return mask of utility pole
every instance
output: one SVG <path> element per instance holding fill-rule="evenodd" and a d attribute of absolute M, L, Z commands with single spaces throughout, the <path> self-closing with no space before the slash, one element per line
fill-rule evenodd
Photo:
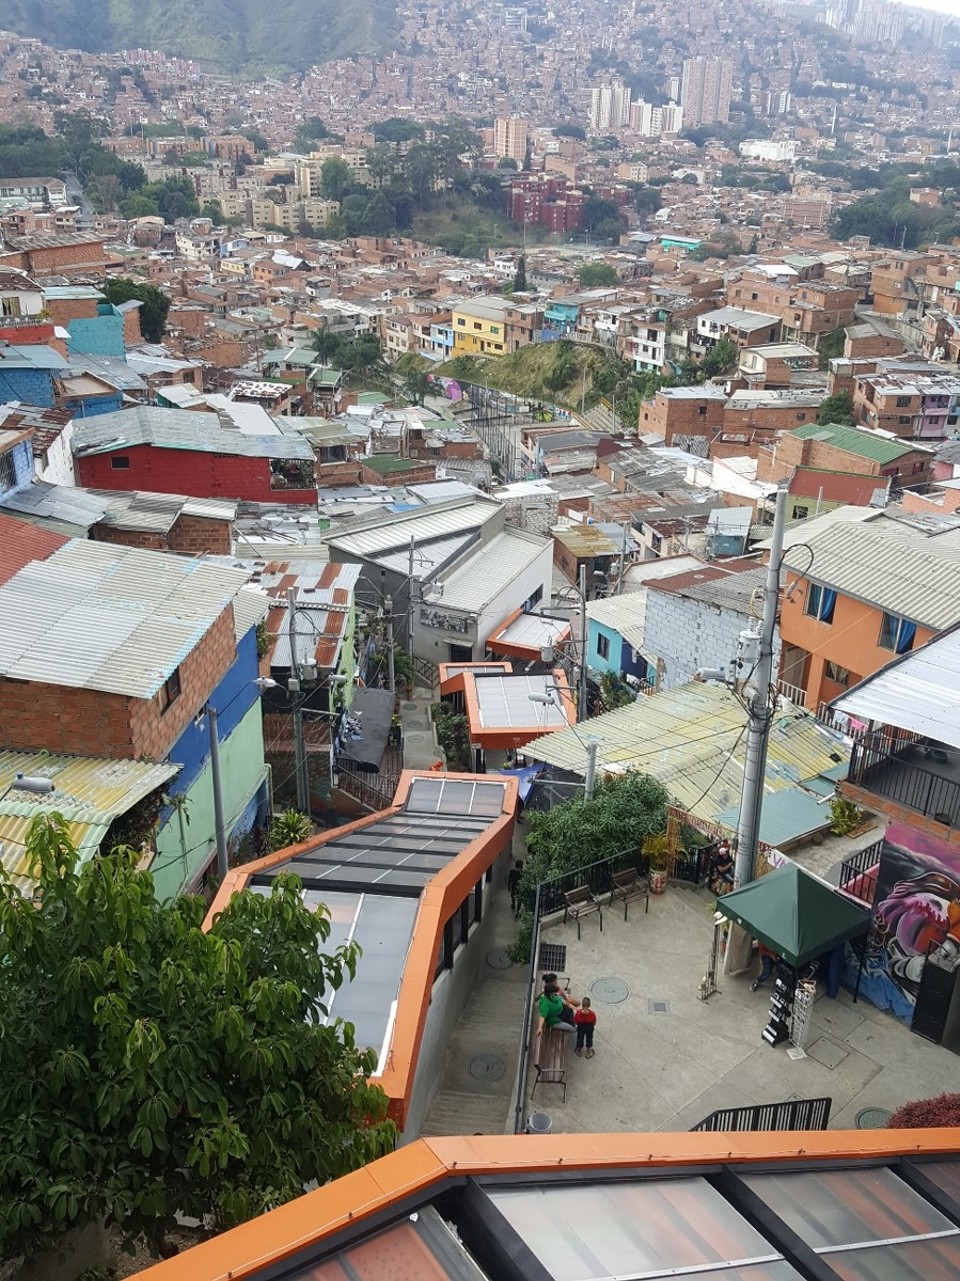
<path fill-rule="evenodd" d="M 217 876 L 222 885 L 229 871 L 228 852 L 225 829 L 222 788 L 222 781 L 218 729 L 218 714 L 216 708 L 209 702 L 205 709 L 207 713 L 213 794 L 215 831 L 217 852 Z"/>
<path fill-rule="evenodd" d="M 309 777 L 303 728 L 302 698 L 300 669 L 296 647 L 296 588 L 291 587 L 287 589 L 288 618 L 291 659 L 291 678 L 287 686 L 292 700 L 292 725 L 295 755 L 295 771 L 298 809 L 304 814 L 309 815 L 310 809 L 309 792 Z"/>
<path fill-rule="evenodd" d="M 596 769 L 599 740 L 593 736 L 586 738 L 585 743 L 587 755 L 587 761 L 584 788 L 584 797 L 587 801 L 593 798 L 595 790 Z"/>
<path fill-rule="evenodd" d="M 618 572 L 617 589 L 616 595 L 622 594 L 622 587 L 625 570 L 627 532 L 629 527 L 629 522 L 624 522 L 622 526 L 622 538 Z"/>
<path fill-rule="evenodd" d="M 780 573 L 788 492 L 784 487 L 777 491 L 771 546 L 764 593 L 764 603 L 759 645 L 759 656 L 750 683 L 753 689 L 748 706 L 749 717 L 743 785 L 737 835 L 737 849 L 735 871 L 735 887 L 743 885 L 753 880 L 759 835 L 769 731 L 773 713 L 770 700 L 770 690 L 773 680 L 773 650 L 779 599 Z"/>
<path fill-rule="evenodd" d="M 587 607 L 586 584 L 586 563 L 582 562 L 579 569 L 580 613 L 580 649 L 579 690 L 577 704 L 577 721 L 587 720 Z"/>
<path fill-rule="evenodd" d="M 394 647 L 394 638 L 392 608 L 392 597 L 386 596 L 384 603 L 384 612 L 386 623 L 386 632 L 388 675 L 388 689 L 391 694 L 395 694 L 395 670 Z"/>
<path fill-rule="evenodd" d="M 415 537 L 411 534 L 409 549 L 408 572 L 408 625 L 407 629 L 408 647 L 408 656 L 412 666 L 414 643 L 414 616 L 415 598 L 414 575 L 415 551 Z"/>

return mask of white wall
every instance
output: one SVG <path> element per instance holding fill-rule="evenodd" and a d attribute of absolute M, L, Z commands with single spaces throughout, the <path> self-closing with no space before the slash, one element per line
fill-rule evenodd
<path fill-rule="evenodd" d="M 490 602 L 478 619 L 478 642 L 483 647 L 488 636 L 527 600 L 531 597 L 538 587 L 542 588 L 543 596 L 537 607 L 548 607 L 551 599 L 552 567 L 552 542 L 547 540 L 537 556 L 510 584 L 500 595 Z"/>
<path fill-rule="evenodd" d="M 476 983 L 481 965 L 492 944 L 492 913 L 488 910 L 496 881 L 489 884 L 484 881 L 483 915 L 479 924 L 471 929 L 467 943 L 456 950 L 453 969 L 444 971 L 434 984 L 415 1072 L 414 1084 L 405 1128 L 400 1139 L 400 1145 L 415 1141 L 439 1087 L 445 1066 L 448 1043 L 469 997 Z"/>
<path fill-rule="evenodd" d="M 35 459 L 37 475 L 41 480 L 58 485 L 74 486 L 76 482 L 71 444 L 75 423 L 71 421 L 54 441 L 47 452 L 45 460 Z"/>

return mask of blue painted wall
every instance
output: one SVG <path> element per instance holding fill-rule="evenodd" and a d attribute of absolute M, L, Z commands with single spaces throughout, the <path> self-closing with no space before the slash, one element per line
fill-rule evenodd
<path fill-rule="evenodd" d="M 588 667 L 592 670 L 619 674 L 622 645 L 622 638 L 615 630 L 590 619 L 588 623 L 588 636 L 587 655 Z M 599 654 L 598 641 L 601 636 L 606 639 L 608 647 L 608 655 L 605 659 Z"/>
<path fill-rule="evenodd" d="M 0 401 L 18 400 L 26 404 L 45 407 L 54 407 L 54 389 L 52 372 L 47 369 L 9 369 L 0 371 Z"/>
<path fill-rule="evenodd" d="M 100 303 L 97 317 L 81 317 L 69 321 L 68 351 L 73 354 L 80 354 L 123 357 L 125 353 L 123 316 L 111 303 Z"/>
<path fill-rule="evenodd" d="M 14 476 L 13 483 L 1 492 L 5 494 L 12 494 L 32 483 L 34 476 L 34 460 L 32 448 L 29 440 L 19 442 L 12 450 L 7 450 L 6 457 L 12 458 Z"/>
<path fill-rule="evenodd" d="M 624 675 L 630 675 L 653 684 L 656 682 L 656 669 L 648 664 L 646 659 L 638 651 L 638 656 L 635 661 L 633 647 L 621 638 L 621 670 Z"/>
<path fill-rule="evenodd" d="M 218 738 L 222 744 L 260 696 L 260 690 L 254 683 L 259 673 L 256 646 L 255 629 L 251 629 L 239 642 L 237 656 L 233 664 L 214 690 L 209 700 L 218 711 Z M 205 718 L 199 728 L 191 721 L 169 753 L 169 760 L 184 767 L 168 789 L 172 795 L 187 791 L 209 759 L 209 730 Z"/>
<path fill-rule="evenodd" d="M 122 394 L 119 390 L 102 396 L 77 398 L 67 398 L 62 405 L 80 419 L 118 411 L 122 409 Z"/>

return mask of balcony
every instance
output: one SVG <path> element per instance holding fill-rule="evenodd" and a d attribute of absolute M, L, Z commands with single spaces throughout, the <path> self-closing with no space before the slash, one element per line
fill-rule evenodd
<path fill-rule="evenodd" d="M 881 731 L 854 741 L 847 782 L 945 826 L 960 829 L 960 751 L 897 731 Z"/>
<path fill-rule="evenodd" d="M 806 692 L 804 688 L 783 680 L 778 680 L 777 685 L 778 693 L 785 699 L 792 703 L 796 706 L 802 708 L 806 708 Z"/>

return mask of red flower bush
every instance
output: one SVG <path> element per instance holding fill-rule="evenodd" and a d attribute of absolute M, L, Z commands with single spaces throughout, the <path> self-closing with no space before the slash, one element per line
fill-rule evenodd
<path fill-rule="evenodd" d="M 960 1093 L 944 1093 L 934 1098 L 915 1101 L 904 1105 L 895 1112 L 888 1123 L 888 1128 L 923 1128 L 960 1127 Z"/>

